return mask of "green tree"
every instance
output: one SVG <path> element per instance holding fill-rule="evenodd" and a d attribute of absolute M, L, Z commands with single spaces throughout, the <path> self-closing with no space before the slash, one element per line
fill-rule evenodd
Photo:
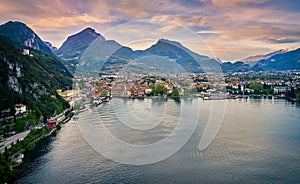
<path fill-rule="evenodd" d="M 253 89 L 255 94 L 258 94 L 262 92 L 263 88 L 263 84 L 259 83 L 251 83 L 250 85 L 249 83 L 249 88 Z"/>
<path fill-rule="evenodd" d="M 107 96 L 108 92 L 105 90 L 104 90 L 101 92 L 101 96 Z"/>
<path fill-rule="evenodd" d="M 179 92 L 177 88 L 174 88 L 172 91 L 171 96 L 175 97 L 179 97 Z"/>
<path fill-rule="evenodd" d="M 152 87 L 152 95 L 162 95 L 167 93 L 167 89 L 164 85 L 160 84 L 158 84 Z"/>

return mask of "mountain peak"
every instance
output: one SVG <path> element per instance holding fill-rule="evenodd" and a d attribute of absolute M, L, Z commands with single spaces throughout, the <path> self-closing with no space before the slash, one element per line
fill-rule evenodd
<path fill-rule="evenodd" d="M 90 27 L 88 27 L 83 30 L 76 34 L 71 36 L 71 37 L 74 36 L 79 36 L 88 37 L 95 38 L 103 40 L 105 40 L 105 38 L 100 34 L 95 31 L 96 30 Z"/>
<path fill-rule="evenodd" d="M 79 32 L 68 37 L 67 39 L 57 51 L 55 51 L 55 54 L 61 58 L 64 59 L 77 61 L 81 56 L 85 49 L 89 47 L 91 43 L 96 40 L 101 41 L 105 41 L 105 39 L 101 34 L 96 32 L 93 28 L 87 27 Z"/>
<path fill-rule="evenodd" d="M 84 40 L 82 39 L 87 39 L 88 41 L 96 39 L 105 40 L 105 39 L 101 34 L 96 32 L 95 29 L 88 27 L 75 34 L 68 37 L 66 41 L 67 42 L 69 40 L 74 38 Z"/>
<path fill-rule="evenodd" d="M 169 40 L 164 38 L 160 38 L 162 39 L 159 39 L 157 43 L 166 43 L 171 44 L 177 46 L 183 47 L 181 43 L 174 41 Z"/>
<path fill-rule="evenodd" d="M 39 50 L 43 52 L 48 54 L 52 54 L 52 52 L 44 43 L 34 31 L 25 24 L 21 22 L 15 21 L 10 21 L 2 25 L 0 25 L 0 35 L 1 35 L 16 43 L 21 46 L 24 46 L 32 48 L 36 50 Z"/>
<path fill-rule="evenodd" d="M 92 27 L 88 27 L 83 30 L 80 32 L 96 32 L 95 29 L 91 28 Z"/>
<path fill-rule="evenodd" d="M 27 28 L 26 24 L 23 23 L 18 21 L 9 21 L 4 24 L 2 25 L 13 25 L 26 26 Z"/>

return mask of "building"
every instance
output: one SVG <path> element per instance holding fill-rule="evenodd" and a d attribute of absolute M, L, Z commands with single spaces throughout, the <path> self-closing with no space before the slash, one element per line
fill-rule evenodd
<path fill-rule="evenodd" d="M 15 112 L 16 110 L 15 115 L 22 114 L 26 112 L 27 112 L 27 106 L 23 104 L 16 104 L 15 107 Z"/>
<path fill-rule="evenodd" d="M 281 94 L 285 93 L 290 90 L 290 87 L 286 86 L 278 86 L 274 87 L 274 94 Z"/>
<path fill-rule="evenodd" d="M 147 88 L 146 90 L 145 88 L 145 93 L 146 95 L 150 95 L 152 91 L 152 88 Z"/>
<path fill-rule="evenodd" d="M 29 49 L 23 49 L 22 54 L 25 55 L 30 55 L 30 53 Z"/>
<path fill-rule="evenodd" d="M 62 91 L 60 88 L 58 91 L 57 89 L 57 92 L 60 96 L 64 98 L 68 98 L 73 97 L 79 94 L 79 92 L 75 90 L 67 90 L 63 92 Z"/>
<path fill-rule="evenodd" d="M 57 124 L 57 121 L 54 119 L 50 120 L 48 120 L 47 123 L 48 129 L 51 130 L 55 129 Z"/>

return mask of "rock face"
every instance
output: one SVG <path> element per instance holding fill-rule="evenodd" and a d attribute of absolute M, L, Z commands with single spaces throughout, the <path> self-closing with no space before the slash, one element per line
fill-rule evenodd
<path fill-rule="evenodd" d="M 40 37 L 27 26 L 23 23 L 19 22 L 14 22 L 10 21 L 2 25 L 0 25 L 0 35 L 1 35 L 12 41 L 20 46 L 23 46 L 31 48 L 35 50 L 38 50 L 47 54 L 53 54 L 51 50 L 40 38 Z"/>

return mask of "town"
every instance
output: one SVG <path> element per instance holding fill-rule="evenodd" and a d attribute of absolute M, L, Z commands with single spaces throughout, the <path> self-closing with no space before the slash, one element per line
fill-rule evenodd
<path fill-rule="evenodd" d="M 159 96 L 166 97 L 187 97 L 196 96 L 201 97 L 204 99 L 224 99 L 231 98 L 266 97 L 270 98 L 274 97 L 279 98 L 283 98 L 294 102 L 300 100 L 300 72 L 293 71 L 289 72 L 278 72 L 274 73 L 266 72 L 258 72 L 222 74 L 197 74 L 157 75 L 133 75 L 121 76 L 117 74 L 112 74 L 102 75 L 98 77 L 83 78 L 84 84 L 81 92 L 87 97 L 91 98 L 91 101 L 100 99 L 108 99 L 112 97 L 116 97 L 136 99 L 151 98 Z"/>

